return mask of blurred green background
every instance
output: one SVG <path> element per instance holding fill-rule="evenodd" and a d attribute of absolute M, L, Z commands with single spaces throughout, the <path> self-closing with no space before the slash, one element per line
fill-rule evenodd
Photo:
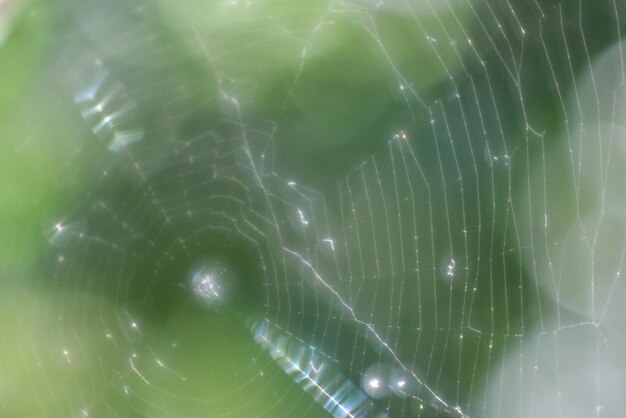
<path fill-rule="evenodd" d="M 435 230 L 433 240 L 421 244 L 423 270 L 445 272 L 454 253 L 466 287 L 445 284 L 438 300 L 427 298 L 416 314 L 415 299 L 399 300 L 396 337 L 399 352 L 411 354 L 418 338 L 433 342 L 428 364 L 428 382 L 451 403 L 451 410 L 420 410 L 421 403 L 377 401 L 394 416 L 449 416 L 455 404 L 477 416 L 551 416 L 552 406 L 534 415 L 515 403 L 527 401 L 521 375 L 512 359 L 542 357 L 545 333 L 600 324 L 613 345 L 606 361 L 621 372 L 588 385 L 611 384 L 618 389 L 603 400 L 608 412 L 617 411 L 625 385 L 616 347 L 623 347 L 622 312 L 611 304 L 622 294 L 623 214 L 623 63 L 617 30 L 624 21 L 624 6 L 610 1 L 582 2 L 579 7 L 544 0 L 539 8 L 526 2 L 350 2 L 346 3 L 269 1 L 231 2 L 0 0 L 0 232 L 0 417 L 149 417 L 322 417 L 328 415 L 253 338 L 245 320 L 275 310 L 281 318 L 285 295 L 261 284 L 262 272 L 253 246 L 219 229 L 221 212 L 240 216 L 223 203 L 190 203 L 211 190 L 238 197 L 231 184 L 205 187 L 203 181 L 221 169 L 246 186 L 258 184 L 240 158 L 251 155 L 260 173 L 299 183 L 316 192 L 299 197 L 287 190 L 280 197 L 296 206 L 322 194 L 331 230 L 340 224 L 341 191 L 373 166 L 388 185 L 395 174 L 385 153 L 395 135 L 408 135 L 424 175 L 432 184 L 431 219 L 418 212 L 420 234 Z M 239 276 L 236 301 L 224 311 L 211 310 L 194 299 L 187 280 L 192 263 L 207 254 L 227 260 Z M 75 97 L 105 71 L 111 85 L 113 110 L 131 104 L 116 129 L 97 128 L 98 122 Z M 354 357 L 344 372 L 357 383 L 370 347 L 353 323 L 336 334 L 338 358 Z M 371 235 L 345 241 L 347 254 L 369 241 L 383 224 L 382 202 L 370 203 L 366 187 L 355 186 L 356 226 L 372 222 Z M 337 307 L 320 295 L 319 317 L 291 321 L 295 338 L 316 338 L 318 318 L 335 317 Z M 364 279 L 363 299 L 354 301 L 354 309 L 388 311 L 385 289 Z M 386 272 L 383 288 L 413 281 L 410 273 Z M 179 209 L 187 204 L 194 217 L 171 219 L 155 208 Z M 502 384 L 493 386 L 492 374 L 512 383 L 518 397 L 510 401 Z M 440 325 L 415 332 L 416 322 L 434 313 Z M 114 129 L 141 134 L 137 144 L 125 144 Z M 601 338 L 584 332 L 560 346 Z M 425 207 L 425 186 L 415 186 L 417 207 Z M 591 368 L 601 374 L 609 369 L 597 353 Z M 228 145 L 241 140 L 242 131 L 250 136 L 250 149 Z M 197 169 L 182 168 L 183 156 L 200 160 Z M 365 249 L 362 275 L 377 256 Z M 54 230 L 57 218 L 72 228 L 60 235 Z M 410 263 L 416 256 L 405 249 L 394 255 Z M 601 402 L 599 394 L 581 406 L 583 412 Z M 397 216 L 416 216 L 398 202 Z M 494 412 L 509 401 L 515 413 Z M 288 214 L 278 213 L 280 225 L 293 223 Z M 218 228 L 204 237 L 200 231 L 214 223 Z M 394 237 L 403 242 L 412 234 L 407 229 Z M 280 254 L 282 248 L 270 243 L 268 253 Z M 548 389 L 562 384 L 538 378 Z M 466 321 L 465 301 L 475 309 Z M 294 301 L 293 316 L 306 311 Z M 473 335 L 468 328 L 472 323 L 483 331 Z M 556 356 L 569 365 L 567 350 Z M 438 286 L 424 279 L 424 289 Z M 467 334 L 468 347 L 457 342 Z M 399 186 L 408 197 L 409 184 Z"/>

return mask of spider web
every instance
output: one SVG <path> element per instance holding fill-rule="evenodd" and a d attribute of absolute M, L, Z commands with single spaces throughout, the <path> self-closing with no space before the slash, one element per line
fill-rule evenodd
<path fill-rule="evenodd" d="M 336 417 L 617 416 L 626 407 L 622 294 L 626 228 L 624 221 L 624 61 L 620 31 L 626 9 L 617 1 L 310 1 L 148 2 L 71 2 L 63 6 L 43 83 L 50 102 L 68 111 L 60 126 L 73 126 L 81 140 L 67 143 L 66 173 L 73 191 L 43 223 L 49 249 L 43 265 L 49 276 L 39 286 L 57 299 L 38 304 L 31 315 L 45 317 L 49 334 L 25 338 L 25 346 L 45 345 L 25 351 L 24 360 L 61 368 L 66 379 L 57 383 L 44 365 L 27 377 L 45 416 L 332 416 Z M 206 333 L 226 347 L 204 369 L 187 349 L 194 335 Z M 231 377 L 216 365 L 233 356 L 242 359 Z M 251 343 L 241 354 L 233 354 L 231 335 Z"/>

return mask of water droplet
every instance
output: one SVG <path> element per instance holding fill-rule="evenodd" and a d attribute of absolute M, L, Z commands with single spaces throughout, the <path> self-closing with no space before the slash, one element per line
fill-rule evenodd
<path fill-rule="evenodd" d="M 378 399 L 389 395 L 391 391 L 390 385 L 391 369 L 388 365 L 380 363 L 372 365 L 363 373 L 361 381 L 361 386 L 366 393 L 373 398 Z"/>
<path fill-rule="evenodd" d="M 393 394 L 399 397 L 408 397 L 412 396 L 416 394 L 419 387 L 419 383 L 415 377 L 409 372 L 403 369 L 398 368 L 393 370 L 390 379 L 390 388 Z"/>
<path fill-rule="evenodd" d="M 232 293 L 234 282 L 232 275 L 226 267 L 218 261 L 204 262 L 200 267 L 195 270 L 192 276 L 192 289 L 195 296 L 204 304 L 214 309 L 219 309 L 227 306 L 232 298 Z"/>
<path fill-rule="evenodd" d="M 297 236 L 304 237 L 311 232 L 314 223 L 312 219 L 309 214 L 309 210 L 301 207 L 291 207 L 287 212 L 287 221 L 291 229 Z"/>
<path fill-rule="evenodd" d="M 300 222 L 303 226 L 307 226 L 309 223 L 309 222 L 304 213 L 301 209 L 297 209 L 298 217 Z"/>
<path fill-rule="evenodd" d="M 333 253 L 335 250 L 335 243 L 333 239 L 329 238 L 326 238 L 322 240 L 330 249 Z"/>
<path fill-rule="evenodd" d="M 84 217 L 79 215 L 71 214 L 66 216 L 57 216 L 47 217 L 44 221 L 43 234 L 48 242 L 58 248 L 62 248 L 67 246 L 71 243 L 84 238 L 85 234 L 86 221 Z"/>
<path fill-rule="evenodd" d="M 456 264 L 455 260 L 454 259 L 450 259 L 449 263 L 447 263 L 446 270 L 446 276 L 450 277 L 450 278 L 454 277 L 454 271 Z"/>
<path fill-rule="evenodd" d="M 442 279 L 450 284 L 457 282 L 462 278 L 465 277 L 465 268 L 462 255 L 461 257 L 455 256 L 456 252 L 446 249 L 439 255 L 439 272 Z"/>

